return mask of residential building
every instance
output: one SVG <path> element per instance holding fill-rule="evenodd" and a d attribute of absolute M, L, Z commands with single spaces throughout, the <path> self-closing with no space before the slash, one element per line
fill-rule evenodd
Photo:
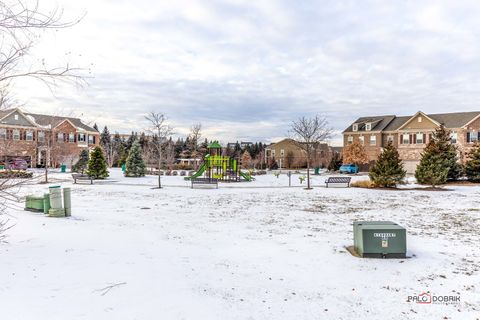
<path fill-rule="evenodd" d="M 288 138 L 275 143 L 271 144 L 265 148 L 265 160 L 268 166 L 273 161 L 275 161 L 280 169 L 285 168 L 302 168 L 306 167 L 307 157 L 306 151 L 300 147 L 300 143 Z M 333 155 L 336 151 L 325 143 L 319 143 L 314 146 L 314 150 L 311 162 L 311 167 L 327 167 Z"/>
<path fill-rule="evenodd" d="M 426 114 L 420 111 L 412 116 L 397 116 L 393 115 L 381 116 L 361 117 L 351 124 L 343 133 L 344 146 L 346 146 L 354 141 L 358 141 L 364 145 L 371 165 L 376 160 L 384 147 L 391 141 L 397 149 L 408 173 L 413 173 L 421 158 L 421 154 L 432 137 L 433 132 L 442 124 L 452 132 L 451 137 L 452 142 L 457 146 L 460 160 L 463 164 L 466 160 L 466 156 L 476 141 L 480 140 L 480 111 L 472 112 L 461 112 L 437 114 Z"/>
<path fill-rule="evenodd" d="M 0 162 L 4 163 L 17 158 L 25 159 L 31 167 L 42 166 L 46 164 L 50 166 L 57 166 L 61 164 L 70 164 L 74 162 L 82 149 L 88 149 L 99 144 L 99 133 L 93 128 L 87 125 L 77 118 L 54 116 L 40 114 L 26 113 L 18 108 L 12 109 L 0 110 Z"/>

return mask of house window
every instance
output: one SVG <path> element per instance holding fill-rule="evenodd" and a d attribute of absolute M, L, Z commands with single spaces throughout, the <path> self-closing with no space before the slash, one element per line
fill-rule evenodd
<path fill-rule="evenodd" d="M 451 135 L 451 143 L 455 144 L 456 142 L 457 144 L 458 134 L 456 132 L 452 132 Z"/>
<path fill-rule="evenodd" d="M 74 142 L 75 138 L 75 137 L 74 133 L 69 133 L 69 142 Z"/>
<path fill-rule="evenodd" d="M 89 144 L 93 144 L 93 135 L 88 135 L 88 142 Z"/>
<path fill-rule="evenodd" d="M 57 136 L 57 142 L 63 142 L 64 140 L 64 138 L 63 133 L 58 133 Z"/>
<path fill-rule="evenodd" d="M 45 132 L 41 131 L 36 135 L 38 135 L 37 140 L 40 142 L 44 142 L 45 140 Z"/>
<path fill-rule="evenodd" d="M 393 145 L 394 137 L 392 135 L 388 135 L 387 138 L 387 143 L 392 143 Z"/>
<path fill-rule="evenodd" d="M 365 130 L 367 131 L 371 131 L 371 123 L 367 123 L 365 126 Z"/>
<path fill-rule="evenodd" d="M 422 121 L 422 117 L 419 116 L 417 120 L 418 120 L 418 123 L 421 123 Z"/>
<path fill-rule="evenodd" d="M 424 143 L 423 138 L 423 133 L 417 133 L 416 136 L 416 144 L 422 144 Z"/>
<path fill-rule="evenodd" d="M 474 143 L 478 141 L 478 132 L 473 131 L 469 133 L 469 141 L 467 142 Z"/>
<path fill-rule="evenodd" d="M 359 139 L 360 142 L 363 146 L 365 142 L 364 136 L 360 136 Z"/>
<path fill-rule="evenodd" d="M 13 130 L 13 139 L 16 140 L 20 140 L 20 131 L 16 129 L 17 130 Z"/>
<path fill-rule="evenodd" d="M 85 142 L 85 134 L 82 133 L 78 135 L 78 141 L 81 142 Z"/>
<path fill-rule="evenodd" d="M 275 150 L 272 150 L 272 157 L 276 156 L 275 155 Z"/>
<path fill-rule="evenodd" d="M 348 144 L 352 144 L 353 142 L 353 136 L 348 136 L 347 140 Z"/>
<path fill-rule="evenodd" d="M 372 146 L 376 146 L 376 137 L 375 135 L 371 135 L 370 138 L 370 145 Z"/>
<path fill-rule="evenodd" d="M 283 148 L 282 150 L 281 148 L 280 153 L 280 155 L 283 157 L 285 153 Z"/>
<path fill-rule="evenodd" d="M 403 134 L 402 136 L 402 140 L 403 144 L 410 144 L 410 138 L 409 134 Z"/>
<path fill-rule="evenodd" d="M 26 140 L 29 141 L 33 141 L 33 132 L 31 131 L 27 131 L 26 134 Z"/>
<path fill-rule="evenodd" d="M 0 138 L 1 140 L 5 140 L 6 138 L 6 129 L 2 128 L 0 130 Z"/>
<path fill-rule="evenodd" d="M 19 117 L 18 118 L 18 114 L 15 114 L 14 116 L 14 120 L 18 121 Z"/>
<path fill-rule="evenodd" d="M 352 129 L 354 131 L 358 131 L 358 124 L 353 124 Z"/>

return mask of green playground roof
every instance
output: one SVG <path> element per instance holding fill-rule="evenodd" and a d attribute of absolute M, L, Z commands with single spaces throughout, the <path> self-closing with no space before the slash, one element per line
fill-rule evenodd
<path fill-rule="evenodd" d="M 222 148 L 222 147 L 219 143 L 218 141 L 214 141 L 210 143 L 207 148 L 210 149 Z"/>

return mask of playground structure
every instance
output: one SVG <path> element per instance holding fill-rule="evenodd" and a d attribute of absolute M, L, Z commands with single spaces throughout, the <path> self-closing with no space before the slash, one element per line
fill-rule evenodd
<path fill-rule="evenodd" d="M 198 170 L 191 177 L 185 177 L 185 180 L 193 179 L 204 176 L 205 178 L 214 179 L 225 182 L 231 182 L 252 181 L 253 179 L 249 174 L 240 170 L 239 162 L 237 159 L 227 156 L 222 156 L 222 148 L 218 141 L 214 141 L 207 146 L 208 154 L 204 157 L 204 161 Z"/>

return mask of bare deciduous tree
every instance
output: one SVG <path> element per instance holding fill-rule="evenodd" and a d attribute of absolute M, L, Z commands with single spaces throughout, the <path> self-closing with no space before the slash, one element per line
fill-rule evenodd
<path fill-rule="evenodd" d="M 18 0 L 14 1 L 0 1 L 0 31 L 2 35 L 2 41 L 0 45 L 0 88 L 4 89 L 8 87 L 13 79 L 24 77 L 28 77 L 38 79 L 48 86 L 50 89 L 55 86 L 57 81 L 72 81 L 82 85 L 85 78 L 81 74 L 85 69 L 73 67 L 68 63 L 63 66 L 49 66 L 45 59 L 41 59 L 36 63 L 31 63 L 25 67 L 26 58 L 30 56 L 30 52 L 34 46 L 39 33 L 47 29 L 59 29 L 71 27 L 79 22 L 81 18 L 74 21 L 66 22 L 62 21 L 63 11 L 57 7 L 47 12 L 43 12 L 40 8 L 39 1 L 29 2 L 25 0 Z"/>
<path fill-rule="evenodd" d="M 331 137 L 333 130 L 329 127 L 328 122 L 325 117 L 317 115 L 315 117 L 311 118 L 302 117 L 292 122 L 291 129 L 292 138 L 299 147 L 306 152 L 307 172 L 307 189 L 311 189 L 310 180 L 310 167 L 312 154 L 315 150 L 315 146 Z"/>
<path fill-rule="evenodd" d="M 161 183 L 161 177 L 160 172 L 162 164 L 162 149 L 168 138 L 172 133 L 173 129 L 167 122 L 166 114 L 160 113 L 152 112 L 144 118 L 150 123 L 150 128 L 147 130 L 158 137 L 151 142 L 156 151 L 158 156 L 157 162 L 158 164 L 158 188 L 162 188 Z"/>
<path fill-rule="evenodd" d="M 0 1 L 0 31 L 1 35 L 0 50 L 0 108 L 7 108 L 12 106 L 9 94 L 12 83 L 15 79 L 28 77 L 39 80 L 45 84 L 51 91 L 58 81 L 72 82 L 82 86 L 84 82 L 83 69 L 73 67 L 69 64 L 62 66 L 50 66 L 45 59 L 39 59 L 32 63 L 26 58 L 31 57 L 31 52 L 36 43 L 40 33 L 48 29 L 60 29 L 69 27 L 78 23 L 81 19 L 69 22 L 62 22 L 63 11 L 57 7 L 52 10 L 44 11 L 40 9 L 39 1 L 17 0 L 10 1 Z M 11 185 L 2 183 L 0 190 L 0 199 L 12 200 L 6 196 Z M 2 221 L 0 228 L 0 236 L 5 230 L 5 226 Z M 46 170 L 45 178 L 48 182 Z M 0 214 L 4 211 L 0 207 Z"/>
<path fill-rule="evenodd" d="M 198 141 L 199 141 L 201 137 L 201 133 L 202 127 L 201 123 L 197 123 L 197 124 L 192 125 L 190 129 L 190 139 L 192 146 L 192 151 L 197 151 L 198 147 Z"/>

